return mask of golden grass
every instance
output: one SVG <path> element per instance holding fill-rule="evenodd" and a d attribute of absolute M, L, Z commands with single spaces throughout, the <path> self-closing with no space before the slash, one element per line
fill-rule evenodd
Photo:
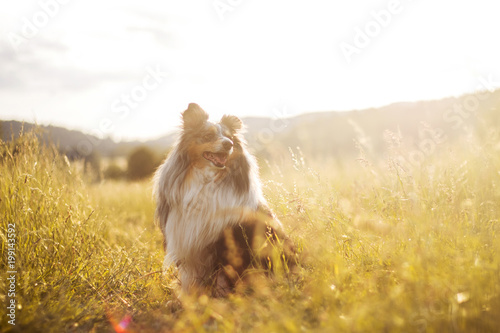
<path fill-rule="evenodd" d="M 91 185 L 82 180 L 82 174 L 51 147 L 41 147 L 34 134 L 25 134 L 14 143 L 2 142 L 0 150 L 1 166 L 0 197 L 2 244 L 1 263 L 7 268 L 7 225 L 15 223 L 17 284 L 16 291 L 16 326 L 9 325 L 6 315 L 1 318 L 1 332 L 109 332 L 122 321 L 129 332 L 215 331 L 228 332 L 493 332 L 500 330 L 500 242 L 500 156 L 497 142 L 483 140 L 468 147 L 449 144 L 417 166 L 401 165 L 395 156 L 389 156 L 383 161 L 355 161 L 323 165 L 302 159 L 299 151 L 292 152 L 290 166 L 270 165 L 263 176 L 265 193 L 271 205 L 302 252 L 305 264 L 293 278 L 278 276 L 251 295 L 235 295 L 225 299 L 212 299 L 205 296 L 180 303 L 175 300 L 171 286 L 176 278 L 173 270 L 161 275 L 163 256 L 160 233 L 153 224 L 154 203 L 151 199 L 151 182 L 132 183 L 110 182 Z M 0 298 L 5 309 L 10 299 L 6 273 L 2 273 Z"/>

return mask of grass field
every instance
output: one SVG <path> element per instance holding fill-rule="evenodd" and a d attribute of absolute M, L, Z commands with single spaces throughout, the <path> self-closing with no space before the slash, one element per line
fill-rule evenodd
<path fill-rule="evenodd" d="M 25 134 L 16 142 L 2 143 L 0 148 L 1 272 L 1 332 L 246 332 L 500 332 L 500 137 L 497 130 L 494 135 L 460 144 L 444 143 L 438 152 L 428 155 L 421 164 L 401 163 L 396 147 L 391 147 L 392 154 L 380 161 L 367 158 L 322 164 L 302 158 L 299 151 L 293 149 L 288 166 L 263 164 L 262 176 L 266 198 L 299 248 L 303 249 L 304 265 L 293 277 L 278 276 L 251 295 L 235 295 L 225 299 L 212 299 L 204 296 L 179 303 L 174 297 L 172 287 L 176 279 L 174 271 L 162 272 L 163 253 L 160 234 L 153 223 L 154 206 L 150 181 L 136 183 L 118 182 L 88 183 L 82 174 L 52 147 L 42 147 L 33 134 Z M 14 313 L 15 327 L 7 322 L 13 319 L 4 314 Z M 14 301 L 14 310 L 7 308 Z"/>

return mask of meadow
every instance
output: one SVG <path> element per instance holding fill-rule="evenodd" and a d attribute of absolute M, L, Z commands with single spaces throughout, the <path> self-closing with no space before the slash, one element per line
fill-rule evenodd
<path fill-rule="evenodd" d="M 460 143 L 444 141 L 440 148 L 417 163 L 400 158 L 412 150 L 401 145 L 396 137 L 388 136 L 388 154 L 376 159 L 361 149 L 360 157 L 319 162 L 303 157 L 299 149 L 292 149 L 283 163 L 261 161 L 264 191 L 270 205 L 301 252 L 303 264 L 292 276 L 278 274 L 249 295 L 234 294 L 225 300 L 204 296 L 178 301 L 174 293 L 176 270 L 162 271 L 163 253 L 160 233 L 153 223 L 154 205 L 151 193 L 151 181 L 93 183 L 53 147 L 42 146 L 33 133 L 26 133 L 14 142 L 2 142 L 0 150 L 1 277 L 0 281 L 2 312 L 0 332 L 417 332 L 500 332 L 500 137 L 497 128 L 486 136 L 469 138 Z M 8 315 L 12 299 L 15 305 L 13 326 Z M 13 258 L 9 259 L 10 239 L 15 239 Z M 17 280 L 12 293 L 10 275 Z"/>

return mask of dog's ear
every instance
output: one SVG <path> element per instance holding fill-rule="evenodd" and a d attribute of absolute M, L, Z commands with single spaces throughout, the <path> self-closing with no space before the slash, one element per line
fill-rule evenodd
<path fill-rule="evenodd" d="M 198 104 L 194 103 L 190 103 L 187 109 L 182 113 L 183 125 L 184 128 L 195 128 L 200 126 L 208 120 L 209 116 Z"/>
<path fill-rule="evenodd" d="M 224 115 L 221 120 L 221 124 L 225 125 L 227 127 L 233 132 L 235 132 L 241 129 L 243 124 L 241 120 L 238 117 L 230 115 Z"/>

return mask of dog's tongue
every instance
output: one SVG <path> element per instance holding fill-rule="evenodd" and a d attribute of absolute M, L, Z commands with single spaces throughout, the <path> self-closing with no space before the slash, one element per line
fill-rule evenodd
<path fill-rule="evenodd" d="M 209 160 L 216 166 L 221 168 L 224 167 L 227 160 L 227 154 L 222 153 L 218 153 L 206 152 L 205 154 L 204 152 L 204 157 L 208 160 Z"/>

